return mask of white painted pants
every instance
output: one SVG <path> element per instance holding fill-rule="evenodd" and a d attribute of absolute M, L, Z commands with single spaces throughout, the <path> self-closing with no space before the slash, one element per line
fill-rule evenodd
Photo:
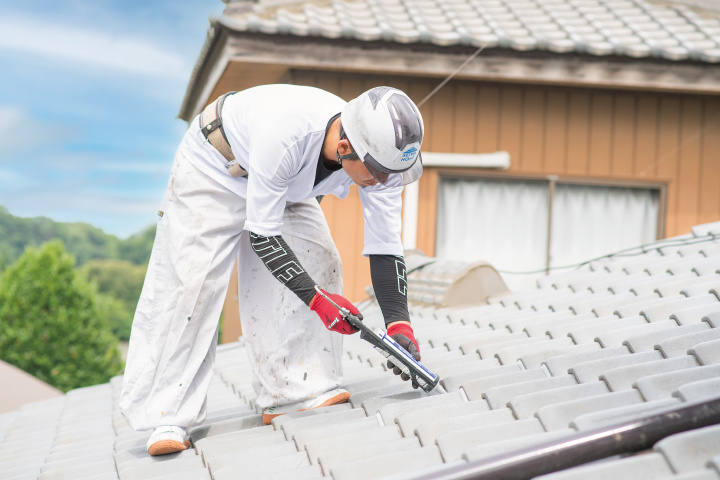
<path fill-rule="evenodd" d="M 202 422 L 206 414 L 206 397 L 212 374 L 218 334 L 218 322 L 236 257 L 239 262 L 239 296 L 243 333 L 254 374 L 253 386 L 257 394 L 256 404 L 262 408 L 307 400 L 338 386 L 342 383 L 342 335 L 327 330 L 319 318 L 295 294 L 274 278 L 251 248 L 248 233 L 243 231 L 246 214 L 246 201 L 217 183 L 189 163 L 181 146 L 176 157 L 162 208 L 149 267 L 133 323 L 120 403 L 123 416 L 134 430 L 148 430 L 160 425 L 192 426 Z M 312 278 L 330 292 L 342 292 L 341 262 L 322 212 L 315 199 L 286 205 L 283 236 Z"/>

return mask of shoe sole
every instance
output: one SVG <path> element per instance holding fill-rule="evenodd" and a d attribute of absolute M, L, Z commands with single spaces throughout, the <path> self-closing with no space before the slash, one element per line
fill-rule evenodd
<path fill-rule="evenodd" d="M 152 456 L 164 455 L 167 454 L 174 453 L 186 450 L 190 445 L 188 440 L 184 444 L 175 440 L 159 440 L 151 445 L 147 450 L 148 454 Z"/>
<path fill-rule="evenodd" d="M 302 409 L 297 411 L 304 411 L 328 406 L 345 403 L 348 401 L 351 395 L 348 391 L 337 395 L 327 400 L 318 406 L 306 409 Z M 270 425 L 273 419 L 277 417 L 282 415 L 286 415 L 288 413 L 270 414 L 263 413 L 263 421 L 265 425 Z"/>

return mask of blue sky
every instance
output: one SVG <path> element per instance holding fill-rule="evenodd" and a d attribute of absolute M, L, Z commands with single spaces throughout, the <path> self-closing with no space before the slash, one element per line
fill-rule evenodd
<path fill-rule="evenodd" d="M 191 72 L 205 39 L 210 17 L 220 15 L 224 6 L 221 0 L 116 0 L 100 1 L 78 0 L 25 0 L 0 3 L 0 186 L 0 203 L 14 215 L 24 217 L 44 216 L 61 222 L 87 222 L 123 239 L 155 223 L 157 209 L 165 188 L 175 149 L 187 125 L 177 116 Z"/>

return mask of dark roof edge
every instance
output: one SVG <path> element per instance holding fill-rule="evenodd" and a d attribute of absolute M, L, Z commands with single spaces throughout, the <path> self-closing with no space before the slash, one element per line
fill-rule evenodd
<path fill-rule="evenodd" d="M 419 42 L 403 43 L 394 41 L 374 40 L 365 40 L 344 37 L 336 38 L 308 35 L 307 36 L 279 33 L 267 33 L 246 30 L 230 17 L 224 16 L 212 20 L 234 35 L 240 37 L 266 40 L 277 43 L 295 44 L 299 43 L 318 44 L 327 44 L 331 42 L 334 47 L 348 47 L 371 50 L 382 49 L 412 52 L 452 54 L 465 54 L 470 55 L 478 49 L 479 45 L 465 45 L 461 44 L 445 45 L 439 45 L 427 42 Z M 644 57 L 633 57 L 625 55 L 597 55 L 575 51 L 561 53 L 543 49 L 520 50 L 496 46 L 484 49 L 482 56 L 501 56 L 506 58 L 561 59 L 593 61 L 601 62 L 610 61 L 617 63 L 663 65 L 685 65 L 709 67 L 718 65 L 713 63 L 693 59 L 675 60 L 652 56 Z"/>
<path fill-rule="evenodd" d="M 446 60 L 452 56 L 459 58 L 473 54 L 478 47 L 460 45 L 440 46 L 428 43 L 404 43 L 381 41 L 364 41 L 346 38 L 333 39 L 314 36 L 301 36 L 286 34 L 270 34 L 244 31 L 230 18 L 223 16 L 219 18 L 211 18 L 207 38 L 192 73 L 178 117 L 187 121 L 197 110 L 202 88 L 201 78 L 210 75 L 211 59 L 225 46 L 228 36 L 250 42 L 261 42 L 277 52 L 277 47 L 288 46 L 291 50 L 300 46 L 323 46 L 341 50 L 345 49 L 370 53 L 381 51 L 430 56 L 444 54 Z M 484 50 L 479 56 L 494 61 L 509 61 L 563 64 L 572 66 L 571 70 L 581 64 L 594 69 L 637 67 L 638 71 L 655 76 L 665 71 L 684 71 L 692 77 L 701 72 L 708 76 L 713 70 L 708 63 L 700 61 L 678 61 L 654 58 L 635 58 L 623 56 L 599 56 L 574 52 L 560 53 L 540 50 L 524 51 L 495 47 Z M 720 91 L 700 85 L 695 85 L 685 92 L 718 95 Z M 655 89 L 678 91 L 680 83 L 673 81 L 670 85 L 660 81 Z M 618 89 L 654 87 L 647 83 L 636 85 L 619 81 Z M 466 68 L 457 78 L 471 78 L 475 76 Z M 425 73 L 429 76 L 443 76 L 450 72 L 434 71 Z M 606 80 L 597 84 L 598 88 L 611 88 Z M 562 84 L 580 86 L 572 78 Z M 509 79 L 505 81 L 518 82 L 521 78 Z M 551 78 L 542 83 L 553 83 Z M 585 86 L 593 86 L 590 80 Z M 537 79 L 529 79 L 533 84 Z M 416 70 L 415 75 L 422 73 Z"/>
<path fill-rule="evenodd" d="M 177 118 L 188 121 L 192 111 L 192 101 L 197 95 L 198 80 L 202 73 L 204 72 L 208 62 L 217 46 L 220 36 L 220 30 L 225 27 L 219 18 L 211 17 L 209 20 L 209 25 L 205 41 L 190 76 L 186 90 Z"/>

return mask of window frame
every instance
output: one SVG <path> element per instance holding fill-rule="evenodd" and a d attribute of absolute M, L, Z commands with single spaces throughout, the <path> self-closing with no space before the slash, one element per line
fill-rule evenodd
<path fill-rule="evenodd" d="M 503 172 L 461 168 L 436 168 L 435 202 L 436 206 L 434 224 L 435 235 L 433 241 L 433 246 L 437 247 L 437 226 L 438 218 L 437 203 L 442 181 L 446 179 L 459 179 L 466 180 L 470 179 L 487 180 L 520 181 L 543 183 L 547 184 L 548 192 L 548 208 L 547 249 L 545 257 L 547 275 L 550 271 L 550 251 L 552 243 L 552 210 L 555 189 L 558 184 L 580 186 L 589 186 L 614 188 L 634 188 L 658 191 L 658 213 L 656 233 L 656 239 L 665 238 L 667 208 L 668 186 L 669 181 L 655 180 L 640 180 L 632 178 L 598 177 L 587 177 L 547 174 L 534 175 L 525 173 Z"/>

